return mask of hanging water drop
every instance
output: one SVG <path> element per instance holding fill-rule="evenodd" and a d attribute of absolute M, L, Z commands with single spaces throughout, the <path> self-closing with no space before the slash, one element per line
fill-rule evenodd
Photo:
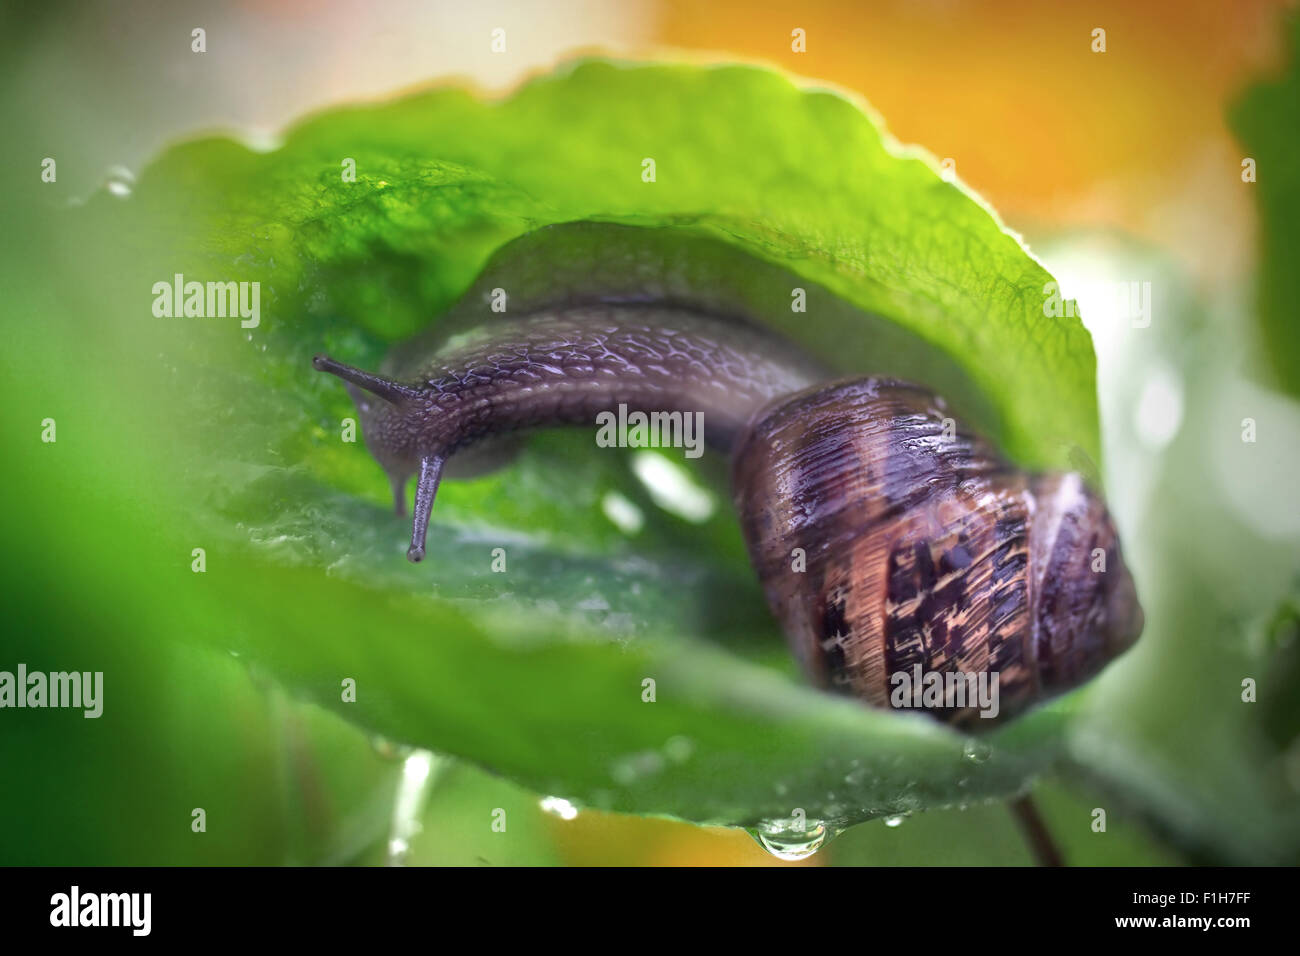
<path fill-rule="evenodd" d="M 791 818 L 783 820 L 765 820 L 747 832 L 769 853 L 782 861 L 795 862 L 809 858 L 826 844 L 837 832 L 819 821 L 811 821 L 798 818 Z"/>
<path fill-rule="evenodd" d="M 895 828 L 901 826 L 906 817 L 906 814 L 899 814 L 885 817 L 883 821 L 886 827 Z"/>

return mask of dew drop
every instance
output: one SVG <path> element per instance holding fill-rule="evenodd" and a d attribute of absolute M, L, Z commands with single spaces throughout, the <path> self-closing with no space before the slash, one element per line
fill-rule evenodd
<path fill-rule="evenodd" d="M 886 827 L 896 828 L 902 825 L 906 817 L 906 814 L 899 814 L 885 817 L 883 821 Z"/>
<path fill-rule="evenodd" d="M 642 751 L 617 759 L 611 770 L 611 776 L 619 785 L 628 786 L 658 774 L 665 768 L 665 757 L 656 751 Z"/>
<path fill-rule="evenodd" d="M 578 815 L 578 809 L 569 801 L 563 798 L 554 796 L 546 796 L 538 803 L 542 811 L 567 821 L 575 819 Z"/>
<path fill-rule="evenodd" d="M 123 199 L 129 198 L 132 193 L 135 183 L 135 178 L 129 169 L 122 166 L 113 166 L 107 172 L 104 187 L 111 195 Z"/>
<path fill-rule="evenodd" d="M 859 767 L 849 771 L 844 778 L 844 782 L 851 787 L 859 787 L 866 781 L 869 775 L 866 768 Z"/>
<path fill-rule="evenodd" d="M 987 744 L 977 740 L 972 739 L 965 742 L 963 749 L 963 756 L 967 761 L 977 764 L 981 764 L 987 761 L 991 755 L 991 747 Z"/>
<path fill-rule="evenodd" d="M 828 840 L 838 833 L 819 821 L 790 818 L 782 820 L 767 820 L 748 830 L 752 838 L 771 855 L 784 861 L 795 862 L 809 858 L 826 844 Z"/>

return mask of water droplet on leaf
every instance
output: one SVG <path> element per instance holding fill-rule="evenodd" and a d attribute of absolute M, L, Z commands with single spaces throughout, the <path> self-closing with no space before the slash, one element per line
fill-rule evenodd
<path fill-rule="evenodd" d="M 578 815 L 578 809 L 569 801 L 563 798 L 554 796 L 547 796 L 540 801 L 539 805 L 543 812 L 556 816 L 564 820 L 574 820 Z"/>
<path fill-rule="evenodd" d="M 963 755 L 965 759 L 972 763 L 981 764 L 988 760 L 991 755 L 992 750 L 988 744 L 973 739 L 968 741 L 964 744 L 963 751 Z"/>
<path fill-rule="evenodd" d="M 664 757 L 656 751 L 643 751 L 620 758 L 615 762 L 611 770 L 611 776 L 619 785 L 628 786 L 658 774 L 664 769 L 665 761 Z"/>
<path fill-rule="evenodd" d="M 122 199 L 129 198 L 132 193 L 135 183 L 135 178 L 129 169 L 121 166 L 113 166 L 107 172 L 104 187 L 111 195 Z"/>
<path fill-rule="evenodd" d="M 747 832 L 768 852 L 778 859 L 793 862 L 809 858 L 837 833 L 820 821 L 790 818 L 782 820 L 765 820 Z"/>

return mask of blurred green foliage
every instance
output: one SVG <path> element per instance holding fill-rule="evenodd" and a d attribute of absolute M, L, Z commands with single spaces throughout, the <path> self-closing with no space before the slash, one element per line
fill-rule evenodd
<path fill-rule="evenodd" d="M 1261 255 L 1256 305 L 1262 340 L 1262 355 L 1279 387 L 1300 396 L 1300 324 L 1296 320 L 1296 304 L 1300 299 L 1300 274 L 1295 267 L 1300 241 L 1300 148 L 1300 15 L 1292 14 L 1287 25 L 1290 51 L 1284 75 L 1252 85 L 1231 109 L 1229 119 L 1247 154 L 1256 163 L 1254 182 L 1242 185 L 1257 192 Z"/>

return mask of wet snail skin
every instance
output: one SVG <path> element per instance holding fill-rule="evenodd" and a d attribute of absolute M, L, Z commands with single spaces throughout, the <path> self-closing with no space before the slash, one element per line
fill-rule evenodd
<path fill-rule="evenodd" d="M 390 478 L 399 514 L 409 478 L 418 478 L 408 559 L 422 560 L 431 508 L 448 459 L 482 441 L 526 429 L 594 423 L 602 411 L 702 412 L 707 444 L 730 455 L 734 502 L 756 572 L 793 652 L 813 683 L 877 706 L 890 707 L 898 673 L 996 674 L 1000 721 L 1085 682 L 1138 639 L 1143 617 L 1113 523 L 1101 498 L 1074 472 L 1030 473 L 1008 464 L 987 441 L 954 424 L 943 400 L 919 384 L 879 377 L 836 379 L 795 345 L 748 322 L 687 306 L 662 303 L 575 301 L 488 323 L 423 357 L 406 349 L 395 373 L 381 377 L 318 355 L 313 366 L 343 379 L 359 411 L 366 445 Z M 972 702 L 926 710 L 941 721 L 986 726 Z"/>

